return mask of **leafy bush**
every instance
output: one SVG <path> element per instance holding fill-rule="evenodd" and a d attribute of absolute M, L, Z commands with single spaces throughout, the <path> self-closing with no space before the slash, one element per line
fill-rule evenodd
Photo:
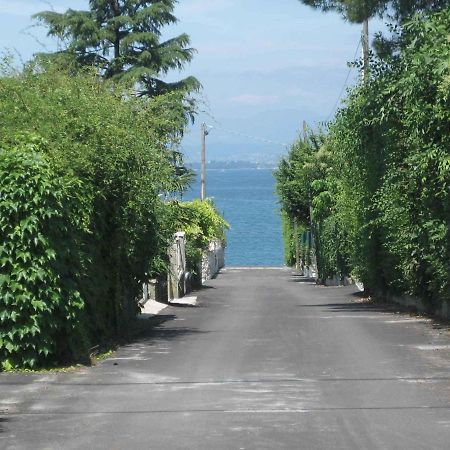
<path fill-rule="evenodd" d="M 432 302 L 450 298 L 450 90 L 450 48 L 448 38 L 450 34 L 450 9 L 428 17 L 418 16 L 406 25 L 400 40 L 404 49 L 401 56 L 381 78 L 384 94 L 378 102 L 384 102 L 385 114 L 379 118 L 380 125 L 388 128 L 389 139 L 386 146 L 386 171 L 383 185 L 377 196 L 377 206 L 380 211 L 380 225 L 385 236 L 383 249 L 395 268 L 394 276 L 388 279 L 389 284 L 402 291 L 420 296 Z"/>
<path fill-rule="evenodd" d="M 388 291 L 413 294 L 428 300 L 430 305 L 450 298 L 450 47 L 447 42 L 450 31 L 450 11 L 446 9 L 439 13 L 416 16 L 405 25 L 396 40 L 400 50 L 392 56 L 374 61 L 371 68 L 371 79 L 351 90 L 345 105 L 338 113 L 323 144 L 317 149 L 311 144 L 295 144 L 287 158 L 280 164 L 278 186 L 283 210 L 292 217 L 296 211 L 305 225 L 310 221 L 317 236 L 316 247 L 320 277 L 350 273 L 362 281 L 369 292 L 383 297 Z"/>
<path fill-rule="evenodd" d="M 297 233 L 295 235 L 295 227 L 293 221 L 286 212 L 282 211 L 281 217 L 282 225 L 282 229 L 284 249 L 285 263 L 290 266 L 294 266 L 296 263 L 296 243 L 297 239 L 300 243 L 302 233 L 304 230 L 302 226 L 301 230 L 297 229 Z"/>
<path fill-rule="evenodd" d="M 76 255 L 83 255 L 81 267 L 74 263 L 69 274 L 64 265 L 56 264 L 50 268 L 49 261 L 42 260 L 40 268 L 48 270 L 48 282 L 53 276 L 55 289 L 63 289 L 58 280 L 65 280 L 72 289 L 59 292 L 63 305 L 84 311 L 85 325 L 76 325 L 71 336 L 77 349 L 71 347 L 65 352 L 63 339 L 58 335 L 52 346 L 47 347 L 49 358 L 41 358 L 38 347 L 26 347 L 36 351 L 35 357 L 27 359 L 29 366 L 61 359 L 62 353 L 67 353 L 69 358 L 85 353 L 86 347 L 127 332 L 137 310 L 137 299 L 143 280 L 166 269 L 168 243 L 175 229 L 174 213 L 165 201 L 174 193 L 186 188 L 190 174 L 183 168 L 181 155 L 177 149 L 190 109 L 181 93 L 171 93 L 151 100 L 135 97 L 132 92 L 124 92 L 120 86 L 103 81 L 91 73 L 75 71 L 38 60 L 19 72 L 9 67 L 0 79 L 0 147 L 21 149 L 20 136 L 31 131 L 46 143 L 33 150 L 41 155 L 44 181 L 48 180 L 55 197 L 42 198 L 45 205 L 59 204 L 55 214 L 73 222 L 74 216 L 69 214 L 76 197 L 81 236 L 74 241 L 74 230 L 67 225 L 61 226 L 58 247 L 48 234 L 54 229 L 44 224 L 40 232 L 55 254 L 56 262 L 68 257 L 67 252 L 73 247 Z M 45 327 L 37 338 L 49 344 L 55 336 Z M 48 319 L 58 309 L 56 295 L 52 293 L 54 303 L 46 303 Z M 30 240 L 14 243 L 26 253 L 35 251 Z M 1 215 L 6 227 L 16 227 L 15 215 Z M 34 191 L 26 189 L 16 204 L 30 202 Z M 4 288 L 12 295 L 11 288 L 32 292 L 36 288 L 20 284 Z M 17 176 L 26 177 L 27 164 L 17 162 Z M 78 340 L 77 333 L 83 333 L 87 345 Z M 13 335 L 9 335 L 15 346 L 21 345 Z M 17 161 L 26 161 L 22 155 Z"/>
<path fill-rule="evenodd" d="M 77 288 L 75 277 L 81 266 L 82 256 L 80 252 L 79 237 L 84 231 L 83 214 L 79 197 L 80 182 L 60 176 L 50 166 L 40 151 L 43 143 L 35 137 L 27 137 L 23 143 L 14 148 L 0 150 L 0 354 L 3 368 L 20 367 L 32 368 L 56 360 L 73 360 L 85 349 L 83 309 L 84 303 Z"/>
<path fill-rule="evenodd" d="M 335 220 L 329 219 L 333 208 L 333 197 L 336 190 L 336 179 L 329 174 L 333 158 L 322 134 L 311 134 L 307 140 L 300 139 L 293 144 L 287 156 L 281 160 L 279 167 L 275 173 L 282 211 L 286 262 L 292 266 L 295 262 L 295 232 L 294 221 L 298 222 L 298 236 L 303 263 L 309 266 L 315 256 L 320 279 L 325 279 L 337 273 L 344 275 L 347 270 L 347 262 L 342 249 L 342 241 L 337 238 L 341 232 Z M 311 230 L 316 238 L 311 240 Z"/>
<path fill-rule="evenodd" d="M 187 202 L 178 203 L 179 211 L 179 227 L 186 233 L 187 247 L 186 249 L 188 270 L 196 273 L 198 265 L 201 261 L 203 251 L 207 250 L 209 243 L 213 240 L 219 240 L 224 246 L 226 243 L 226 236 L 225 232 L 230 226 L 218 212 L 212 201 L 208 199 L 204 201 L 198 200 Z"/>

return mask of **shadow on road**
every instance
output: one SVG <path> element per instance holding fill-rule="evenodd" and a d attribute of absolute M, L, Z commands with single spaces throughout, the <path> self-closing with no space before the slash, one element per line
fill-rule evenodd
<path fill-rule="evenodd" d="M 291 277 L 287 280 L 290 282 L 301 283 L 315 283 L 316 281 L 316 279 L 312 277 L 307 277 L 299 275 L 294 274 L 290 276 Z"/>
<path fill-rule="evenodd" d="M 171 321 L 177 318 L 178 317 L 174 314 L 158 314 L 154 315 L 149 315 L 149 317 L 142 320 L 138 320 L 137 324 L 138 323 L 142 324 L 140 328 L 143 331 L 147 330 L 151 330 L 155 327 L 165 322 Z"/>
<path fill-rule="evenodd" d="M 165 329 L 161 327 L 164 323 L 171 322 L 177 318 L 177 314 L 160 314 L 156 315 L 153 315 L 148 318 L 141 318 L 136 320 L 132 334 L 123 342 L 118 343 L 119 346 L 123 345 L 127 346 L 146 339 L 153 336 L 160 330 Z"/>
<path fill-rule="evenodd" d="M 140 328 L 138 331 L 125 345 L 126 346 L 132 345 L 136 343 L 151 343 L 156 340 L 172 340 L 186 337 L 186 336 L 209 333 L 208 331 L 201 331 L 197 329 L 188 327 L 179 327 L 171 326 L 171 322 L 178 317 L 174 314 L 161 314 L 153 317 L 148 320 L 140 320 Z M 185 307 L 183 306 L 193 307 L 188 305 L 179 305 Z"/>
<path fill-rule="evenodd" d="M 324 310 L 334 312 L 365 312 L 369 311 L 376 312 L 411 312 L 406 308 L 400 306 L 387 303 L 382 303 L 367 301 L 368 302 L 334 303 L 305 304 L 296 305 L 299 307 L 316 308 L 324 308 Z"/>
<path fill-rule="evenodd" d="M 197 335 L 206 334 L 210 331 L 202 331 L 194 328 L 186 327 L 173 327 L 169 328 L 155 327 L 149 334 L 144 337 L 144 340 L 156 340 L 154 339 L 163 340 L 171 340 L 193 335 Z"/>
<path fill-rule="evenodd" d="M 5 431 L 5 429 L 2 424 L 8 422 L 8 420 L 9 419 L 0 417 L 0 433 L 4 433 Z"/>
<path fill-rule="evenodd" d="M 169 306 L 171 306 L 177 308 L 199 308 L 203 306 L 197 303 L 193 304 L 178 302 L 176 300 L 172 300 L 171 302 L 170 300 Z"/>
<path fill-rule="evenodd" d="M 420 312 L 415 308 L 392 303 L 372 300 L 359 300 L 346 303 L 335 303 L 301 304 L 297 305 L 297 307 L 306 308 L 321 308 L 323 312 L 331 312 L 366 313 L 374 312 L 395 314 L 400 315 L 400 314 L 426 321 L 429 321 L 432 328 L 441 332 L 450 332 L 450 322 L 438 317 L 426 313 Z M 353 293 L 351 297 L 360 297 L 364 295 L 361 293 Z"/>

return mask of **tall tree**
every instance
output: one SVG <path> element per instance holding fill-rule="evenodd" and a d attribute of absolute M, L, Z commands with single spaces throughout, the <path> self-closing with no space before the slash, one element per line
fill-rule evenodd
<path fill-rule="evenodd" d="M 324 11 L 336 11 L 342 15 L 344 19 L 354 23 L 362 23 L 371 18 L 377 16 L 385 19 L 392 25 L 401 25 L 415 14 L 421 12 L 430 12 L 439 10 L 450 7 L 450 0 L 300 0 L 301 2 L 314 8 L 320 9 Z M 398 36 L 394 33 L 386 35 L 380 32 L 376 34 L 372 44 L 378 56 L 382 58 L 391 55 L 399 50 L 399 45 Z M 368 61 L 368 51 L 365 57 L 365 68 Z"/>
<path fill-rule="evenodd" d="M 342 14 L 345 18 L 351 22 L 360 23 L 369 18 L 377 15 L 381 17 L 386 17 L 396 22 L 402 22 L 416 12 L 437 10 L 449 6 L 449 0 L 301 0 L 304 4 L 327 11 L 334 10 Z"/>
<path fill-rule="evenodd" d="M 195 50 L 189 46 L 191 41 L 186 33 L 162 42 L 161 31 L 163 27 L 178 22 L 173 13 L 177 0 L 89 0 L 89 11 L 67 10 L 64 14 L 51 11 L 44 11 L 33 16 L 48 27 L 48 35 L 57 37 L 67 44 L 63 52 L 73 54 L 80 65 L 92 65 L 97 66 L 105 78 L 114 78 L 137 83 L 139 94 L 151 97 L 176 90 L 196 91 L 201 85 L 195 77 L 188 77 L 176 82 L 167 82 L 160 79 L 174 68 L 180 70 L 191 61 Z"/>

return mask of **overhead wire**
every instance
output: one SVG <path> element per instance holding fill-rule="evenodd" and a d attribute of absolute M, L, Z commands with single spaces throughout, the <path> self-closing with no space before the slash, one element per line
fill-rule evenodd
<path fill-rule="evenodd" d="M 325 122 L 328 122 L 335 111 L 338 105 L 347 86 L 348 81 L 351 73 L 354 67 L 350 66 L 345 80 L 339 95 Z M 353 58 L 353 62 L 355 60 L 359 51 L 361 44 L 361 39 L 359 39 L 357 47 Z"/>
<path fill-rule="evenodd" d="M 225 128 L 216 124 L 215 126 L 207 125 L 207 128 L 212 129 L 216 129 L 224 132 L 230 134 L 239 136 L 273 145 L 281 146 L 287 148 L 289 147 L 289 144 L 260 137 Z M 340 101 L 347 86 L 348 81 L 351 73 L 354 67 L 350 66 L 348 71 L 344 82 L 338 97 L 326 120 L 327 123 L 335 111 Z M 356 58 L 358 53 L 361 46 L 361 39 L 360 39 L 356 48 L 355 53 L 353 57 L 353 62 Z"/>
<path fill-rule="evenodd" d="M 250 139 L 262 142 L 269 144 L 281 146 L 285 147 L 289 147 L 289 144 L 278 141 L 276 141 L 261 137 L 252 135 L 229 129 L 216 125 L 213 126 L 209 125 L 208 126 L 209 129 L 217 129 L 226 133 L 241 136 Z"/>

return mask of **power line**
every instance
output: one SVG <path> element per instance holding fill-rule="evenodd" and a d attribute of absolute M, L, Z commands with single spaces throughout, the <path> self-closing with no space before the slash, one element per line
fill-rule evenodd
<path fill-rule="evenodd" d="M 226 133 L 236 135 L 250 139 L 262 142 L 269 144 L 277 145 L 278 146 L 289 147 L 289 144 L 260 137 L 225 128 L 216 125 L 214 126 L 208 126 L 208 128 L 213 129 L 217 129 Z"/>
<path fill-rule="evenodd" d="M 350 66 L 345 80 L 339 95 L 335 103 L 326 120 L 326 122 L 328 122 L 335 111 L 341 99 L 346 87 L 351 73 L 354 67 Z M 361 44 L 361 39 L 359 39 L 357 47 L 353 58 L 353 62 L 355 60 L 359 51 Z"/>
<path fill-rule="evenodd" d="M 254 140 L 287 148 L 291 145 L 289 144 L 260 137 L 225 128 L 217 125 L 212 126 L 207 124 L 207 128 L 212 129 L 217 129 L 226 133 L 243 137 Z M 326 122 L 328 122 L 333 114 L 341 99 L 346 87 L 351 73 L 354 67 L 350 66 L 348 72 L 341 90 L 339 95 L 334 105 L 327 118 Z M 361 39 L 360 39 L 356 48 L 353 60 L 355 60 L 361 45 Z"/>

